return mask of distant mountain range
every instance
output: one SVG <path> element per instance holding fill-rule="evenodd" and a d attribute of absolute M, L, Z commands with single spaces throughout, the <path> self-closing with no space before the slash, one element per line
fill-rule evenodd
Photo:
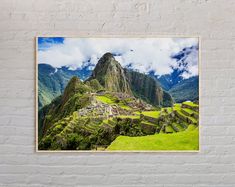
<path fill-rule="evenodd" d="M 186 79 L 185 79 L 176 84 L 177 85 L 172 86 L 169 92 L 174 99 L 175 101 L 180 103 L 186 101 L 198 101 L 199 99 L 199 77 L 197 76 Z"/>
<path fill-rule="evenodd" d="M 160 77 L 156 76 L 151 73 L 149 75 L 157 81 L 163 89 L 169 92 L 173 98 L 175 102 L 181 102 L 191 100 L 189 101 L 194 101 L 199 99 L 199 76 L 194 76 L 187 79 L 184 79 L 181 77 L 182 71 L 176 70 L 174 70 L 172 74 L 170 74 L 164 75 Z"/>
<path fill-rule="evenodd" d="M 50 103 L 53 99 L 62 94 L 68 82 L 73 76 L 77 76 L 82 80 L 84 80 L 91 75 L 91 71 L 86 68 L 80 69 L 78 69 L 74 71 L 66 67 L 59 68 L 55 68 L 47 64 L 39 64 L 38 67 L 38 86 L 39 108 L 41 108 L 46 105 Z"/>
<path fill-rule="evenodd" d="M 186 100 L 194 101 L 199 99 L 199 77 L 197 76 L 193 76 L 187 79 L 183 77 L 183 74 L 188 71 L 187 70 L 188 65 L 189 61 L 188 56 L 192 53 L 198 53 L 198 46 L 193 46 L 191 47 L 185 48 L 181 51 L 173 56 L 171 57 L 175 59 L 176 59 L 177 63 L 178 63 L 178 67 L 172 68 L 173 70 L 171 74 L 168 74 L 160 76 L 155 74 L 155 72 L 149 72 L 149 75 L 155 79 L 160 84 L 162 88 L 170 93 L 174 99 L 175 102 L 179 102 L 188 101 Z"/>

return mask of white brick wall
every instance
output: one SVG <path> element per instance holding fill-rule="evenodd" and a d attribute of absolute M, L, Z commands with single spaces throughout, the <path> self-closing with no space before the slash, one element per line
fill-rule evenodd
<path fill-rule="evenodd" d="M 147 1 L 143 0 L 80 0 L 0 0 L 0 7 L 0 186 L 109 186 L 128 186 L 201 187 L 235 187 L 235 48 L 235 0 L 151 0 Z M 124 35 L 140 34 L 145 35 L 200 35 L 202 39 L 201 86 L 201 153 L 97 153 L 70 153 L 66 154 L 58 153 L 35 153 L 34 95 L 34 77 L 35 73 L 34 54 L 34 36 L 39 35 L 66 35 L 71 36 L 88 35 L 109 35 L 107 34 Z"/>

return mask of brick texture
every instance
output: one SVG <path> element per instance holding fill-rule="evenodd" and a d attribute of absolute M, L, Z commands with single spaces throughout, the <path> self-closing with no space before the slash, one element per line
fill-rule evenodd
<path fill-rule="evenodd" d="M 143 186 L 166 187 L 235 187 L 235 61 L 235 1 L 231 0 L 224 1 L 220 0 L 142 0 L 80 0 L 1 0 L 0 5 L 0 186 L 56 186 L 103 186 L 119 186 L 138 187 Z M 35 153 L 35 133 L 34 96 L 35 58 L 34 37 L 37 35 L 93 36 L 116 35 L 126 36 L 131 35 L 137 36 L 166 35 L 201 35 L 202 46 L 200 71 L 201 109 L 200 121 L 201 125 L 201 151 L 197 153 L 100 153 Z"/>

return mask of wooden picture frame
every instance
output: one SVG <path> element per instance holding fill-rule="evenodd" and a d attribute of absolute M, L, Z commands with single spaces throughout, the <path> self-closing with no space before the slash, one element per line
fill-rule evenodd
<path fill-rule="evenodd" d="M 40 37 L 47 38 L 59 37 L 66 38 L 78 38 L 76 39 L 83 38 L 91 38 L 87 36 L 78 36 L 80 37 L 74 36 L 70 37 L 62 36 L 37 36 L 35 39 L 35 46 L 36 50 L 35 57 L 35 91 L 35 122 L 36 126 L 35 133 L 35 143 L 36 147 L 35 148 L 36 152 L 90 152 L 103 153 L 132 152 L 132 153 L 141 152 L 155 153 L 158 152 L 199 152 L 200 150 L 200 126 L 201 128 L 200 119 L 200 76 L 201 50 L 201 38 L 197 36 L 153 36 L 155 35 L 148 36 L 134 35 L 132 36 L 104 36 L 90 37 L 93 38 L 101 38 L 105 39 L 118 38 L 144 38 L 142 39 L 149 38 L 179 38 L 196 38 L 198 41 L 198 118 L 197 120 L 199 137 L 198 135 L 198 149 L 194 150 L 114 150 L 110 151 L 104 150 L 103 151 L 99 150 L 53 150 L 51 149 L 47 150 L 43 150 L 38 148 L 39 144 L 39 136 L 38 132 L 39 128 L 38 119 L 38 114 L 39 110 L 38 108 L 39 100 L 38 95 L 39 97 L 38 90 L 39 92 L 38 70 L 39 72 L 38 66 L 39 62 L 38 61 L 38 51 L 39 47 L 38 44 L 38 40 Z"/>

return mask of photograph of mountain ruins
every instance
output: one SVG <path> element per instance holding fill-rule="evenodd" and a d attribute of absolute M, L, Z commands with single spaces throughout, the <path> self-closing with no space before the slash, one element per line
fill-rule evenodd
<path fill-rule="evenodd" d="M 198 38 L 75 38 L 53 37 L 37 37 L 37 44 L 37 133 L 37 151 L 44 151 L 160 151 L 199 151 L 199 76 L 198 65 L 199 43 Z"/>

